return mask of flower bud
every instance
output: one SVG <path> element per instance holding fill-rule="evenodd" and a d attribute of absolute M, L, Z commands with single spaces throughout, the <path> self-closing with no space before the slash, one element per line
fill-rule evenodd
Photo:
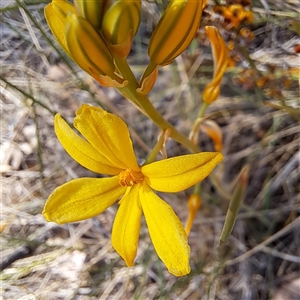
<path fill-rule="evenodd" d="M 101 29 L 102 21 L 105 9 L 107 5 L 107 0 L 74 0 L 75 7 L 76 9 L 77 15 L 82 17 L 86 19 L 91 25 L 93 25 L 96 30 L 100 30 Z"/>
<path fill-rule="evenodd" d="M 66 53 L 84 70 L 94 77 L 100 84 L 106 86 L 123 87 L 128 83 L 124 79 L 118 76 L 115 72 L 115 67 L 113 58 L 107 46 L 102 38 L 88 21 L 81 17 L 77 16 L 75 7 L 68 2 L 63 0 L 53 0 L 45 9 L 45 17 L 52 32 Z"/>
<path fill-rule="evenodd" d="M 188 236 L 190 232 L 197 212 L 199 209 L 201 205 L 201 200 L 200 196 L 196 194 L 193 194 L 189 196 L 189 198 L 187 204 L 189 212 L 188 217 L 185 228 L 187 234 Z"/>
<path fill-rule="evenodd" d="M 206 86 L 203 92 L 202 97 L 203 101 L 209 104 L 216 100 L 220 93 L 220 87 L 223 76 L 225 71 L 226 71 L 229 57 L 228 54 L 228 49 L 223 39 L 219 33 L 216 27 L 210 26 L 205 26 L 206 33 L 212 45 L 212 51 L 214 62 L 214 73 L 212 81 Z"/>
<path fill-rule="evenodd" d="M 124 58 L 129 54 L 131 47 L 133 38 L 135 35 L 139 27 L 140 22 L 141 0 L 120 0 L 114 3 L 109 7 L 105 13 L 102 24 L 102 29 L 103 35 L 107 42 L 113 54 L 118 56 Z"/>
<path fill-rule="evenodd" d="M 44 11 L 45 17 L 50 28 L 53 34 L 65 52 L 72 58 L 67 45 L 66 40 L 65 28 L 67 15 L 70 13 L 75 14 L 76 12 L 75 8 L 73 5 L 66 1 L 62 0 L 53 0 L 51 3 L 46 6 Z"/>
<path fill-rule="evenodd" d="M 152 64 L 157 65 L 166 65 L 170 63 L 186 49 L 194 38 L 201 20 L 202 10 L 202 0 L 172 0 L 169 4 L 156 27 L 151 37 L 148 49 L 148 53 Z"/>
<path fill-rule="evenodd" d="M 148 54 L 150 58 L 150 63 L 142 76 L 140 84 L 141 88 L 138 89 L 139 93 L 146 94 L 153 88 L 155 81 L 151 80 L 152 85 L 143 83 L 153 72 L 157 72 L 156 70 L 157 66 L 161 66 L 169 64 L 186 49 L 194 38 L 201 20 L 203 5 L 202 0 L 171 0 L 156 27 L 151 37 L 148 49 Z"/>
<path fill-rule="evenodd" d="M 125 84 L 124 79 L 120 78 L 115 72 L 115 67 L 112 55 L 111 54 L 104 41 L 91 24 L 83 18 L 73 14 L 69 14 L 66 20 L 66 41 L 70 52 L 75 62 L 83 69 L 90 74 L 101 84 L 107 86 L 112 86 L 121 87 Z"/>

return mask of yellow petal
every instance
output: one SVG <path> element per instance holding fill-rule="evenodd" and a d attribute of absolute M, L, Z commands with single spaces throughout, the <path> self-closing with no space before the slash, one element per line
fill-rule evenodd
<path fill-rule="evenodd" d="M 221 162 L 223 158 L 222 154 L 217 152 L 203 152 L 201 153 L 184 155 L 158 161 L 148 165 L 143 166 L 141 169 L 142 173 L 146 176 L 147 183 L 155 190 L 165 192 L 177 192 L 182 191 L 194 185 L 202 180 L 210 174 L 217 164 Z"/>
<path fill-rule="evenodd" d="M 74 123 L 75 128 L 89 141 L 89 143 L 111 162 L 111 164 L 122 169 L 130 168 L 136 171 L 141 170 L 137 164 L 127 126 L 120 118 L 103 110 L 100 108 L 87 105 L 82 105 L 80 109 L 77 111 Z"/>
<path fill-rule="evenodd" d="M 125 192 L 126 188 L 119 185 L 119 180 L 117 176 L 110 178 L 82 178 L 73 180 L 57 188 L 49 197 L 44 207 L 43 214 L 46 220 L 55 222 L 59 224 L 78 221 L 93 217 L 103 212 L 110 206 Z"/>
<path fill-rule="evenodd" d="M 133 262 L 136 256 L 138 244 L 142 211 L 138 195 L 140 184 L 135 184 L 131 189 L 128 194 L 124 195 L 120 202 L 120 206 L 117 212 L 112 231 L 112 244 L 115 249 L 119 254 L 125 261 L 128 267 L 133 266 Z"/>
<path fill-rule="evenodd" d="M 187 236 L 185 231 L 181 222 L 174 212 L 170 205 L 169 205 L 156 195 L 149 187 L 145 182 L 139 192 L 140 200 L 147 225 L 152 242 L 157 253 L 168 269 L 170 273 L 176 276 L 184 276 L 190 272 L 189 260 L 190 252 L 190 248 L 187 241 Z"/>
<path fill-rule="evenodd" d="M 47 22 L 53 34 L 65 52 L 72 58 L 72 57 L 67 46 L 65 29 L 66 23 L 65 21 L 69 12 L 75 14 L 76 12 L 75 8 L 73 5 L 66 1 L 60 0 L 56 0 L 46 6 L 44 11 Z"/>
<path fill-rule="evenodd" d="M 80 164 L 86 168 L 94 172 L 113 175 L 119 174 L 121 171 L 121 169 L 114 165 L 87 141 L 82 138 L 73 131 L 70 127 L 62 118 L 58 113 L 54 119 L 55 132 L 60 142 L 70 156 Z"/>

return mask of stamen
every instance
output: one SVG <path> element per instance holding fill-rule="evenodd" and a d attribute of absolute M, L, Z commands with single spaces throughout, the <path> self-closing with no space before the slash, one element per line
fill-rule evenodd
<path fill-rule="evenodd" d="M 137 172 L 133 170 L 130 168 L 120 172 L 119 177 L 119 184 L 122 186 L 132 186 L 137 183 L 140 182 L 142 182 L 144 178 L 144 176 L 141 172 Z"/>

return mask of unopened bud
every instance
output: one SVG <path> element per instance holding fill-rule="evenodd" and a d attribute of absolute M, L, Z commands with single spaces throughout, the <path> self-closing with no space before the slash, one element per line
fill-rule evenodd
<path fill-rule="evenodd" d="M 148 49 L 148 54 L 150 59 L 150 63 L 142 76 L 140 84 L 140 92 L 146 94 L 150 91 L 154 84 L 153 80 L 151 80 L 152 86 L 148 84 L 143 84 L 143 81 L 147 79 L 152 73 L 156 71 L 157 66 L 163 66 L 169 64 L 187 48 L 194 38 L 195 36 L 201 20 L 203 5 L 202 0 L 171 0 L 156 27 L 151 37 Z M 143 86 L 148 89 L 142 89 Z"/>
<path fill-rule="evenodd" d="M 74 14 L 76 13 L 75 7 L 73 5 L 66 1 L 62 0 L 53 0 L 51 3 L 46 6 L 44 11 L 45 17 L 50 28 L 53 34 L 65 52 L 72 58 L 72 57 L 69 51 L 66 41 L 66 35 L 65 31 L 66 21 L 67 16 L 69 13 Z"/>
<path fill-rule="evenodd" d="M 169 4 L 154 31 L 151 37 L 148 49 L 148 53 L 152 64 L 157 65 L 166 65 L 170 63 L 186 49 L 194 38 L 201 20 L 202 10 L 202 0 L 172 0 Z"/>
<path fill-rule="evenodd" d="M 129 54 L 131 47 L 133 38 L 135 35 L 139 27 L 140 22 L 141 0 L 119 0 L 111 5 L 105 13 L 102 24 L 102 29 L 103 35 L 107 42 L 113 54 L 118 56 L 124 58 Z"/>
<path fill-rule="evenodd" d="M 91 24 L 83 18 L 73 14 L 69 14 L 66 20 L 67 25 L 66 32 L 66 37 L 68 48 L 75 62 L 83 69 L 94 77 L 101 85 L 109 86 L 122 87 L 124 84 L 124 79 L 120 78 L 115 72 L 115 67 L 112 55 L 104 41 Z"/>
<path fill-rule="evenodd" d="M 196 194 L 193 194 L 189 196 L 188 202 L 187 204 L 189 212 L 188 217 L 188 219 L 185 228 L 187 235 L 189 235 L 191 228 L 197 212 L 199 209 L 201 204 L 201 200 L 200 196 Z"/>
<path fill-rule="evenodd" d="M 75 7 L 76 9 L 77 15 L 82 17 L 86 19 L 91 25 L 93 25 L 96 30 L 100 30 L 101 28 L 104 11 L 107 4 L 107 0 L 74 0 Z"/>

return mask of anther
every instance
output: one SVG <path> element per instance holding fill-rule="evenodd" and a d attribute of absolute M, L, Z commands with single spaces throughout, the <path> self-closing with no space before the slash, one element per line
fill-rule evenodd
<path fill-rule="evenodd" d="M 122 186 L 132 186 L 137 183 L 140 182 L 142 182 L 144 178 L 144 175 L 140 172 L 133 171 L 131 168 L 129 168 L 125 170 L 120 172 L 119 177 L 119 184 Z"/>

